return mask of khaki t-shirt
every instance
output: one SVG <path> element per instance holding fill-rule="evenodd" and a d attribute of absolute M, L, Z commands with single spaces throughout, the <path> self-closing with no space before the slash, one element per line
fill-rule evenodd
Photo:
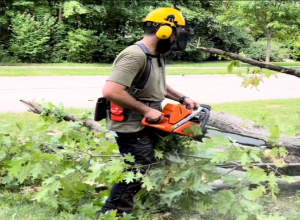
<path fill-rule="evenodd" d="M 145 69 L 147 62 L 147 58 L 145 54 L 141 48 L 137 45 L 132 45 L 123 50 L 116 59 L 114 63 L 112 72 L 107 80 L 115 82 L 122 85 L 126 86 L 128 92 L 132 88 Z M 157 58 L 152 58 L 151 67 L 151 72 L 148 80 L 143 89 L 139 91 L 132 95 L 132 96 L 138 100 L 145 101 L 163 101 L 165 97 L 166 93 L 166 84 L 165 69 L 165 65 L 162 59 L 161 60 L 162 67 L 159 67 Z M 108 129 L 118 132 L 122 132 L 127 133 L 136 132 L 142 129 L 144 127 L 140 124 L 143 118 L 143 115 L 137 112 L 130 111 L 128 114 L 128 119 L 124 122 L 117 122 L 111 121 L 108 116 L 106 120 L 106 125 Z"/>

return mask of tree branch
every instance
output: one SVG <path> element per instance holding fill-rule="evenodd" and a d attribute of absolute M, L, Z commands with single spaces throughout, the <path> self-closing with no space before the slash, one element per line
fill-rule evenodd
<path fill-rule="evenodd" d="M 261 62 L 248 58 L 246 58 L 237 54 L 229 52 L 228 52 L 218 49 L 213 48 L 197 47 L 199 50 L 213 54 L 221 55 L 229 57 L 232 59 L 237 60 L 239 60 L 245 63 L 246 63 L 263 68 L 268 69 L 279 72 L 295 76 L 300 78 L 300 70 L 295 69 L 291 68 L 278 66 L 271 64 L 263 62 Z"/>
<path fill-rule="evenodd" d="M 250 121 L 244 121 L 240 118 L 235 116 L 223 113 L 211 111 L 210 113 L 210 117 L 207 124 L 214 127 L 226 132 L 230 132 L 247 136 L 263 140 L 265 140 L 267 148 L 273 148 L 275 141 L 269 141 L 268 138 L 270 134 L 266 128 L 260 126 L 256 126 L 254 122 Z M 300 137 L 294 137 L 290 138 L 286 137 L 280 137 L 278 141 L 277 146 L 284 146 L 290 154 L 297 157 L 290 156 L 288 163 L 289 162 L 299 162 L 298 157 L 296 156 L 300 156 L 299 148 L 300 150 Z M 85 119 L 81 119 L 76 116 L 71 114 L 67 114 L 63 120 L 70 121 L 82 121 L 83 125 L 92 130 L 96 132 L 100 132 L 103 131 L 108 132 L 105 127 L 101 127 L 101 125 L 94 121 Z M 20 100 L 24 103 L 30 108 L 30 111 L 40 115 L 43 111 L 43 108 L 37 103 L 28 101 Z"/>

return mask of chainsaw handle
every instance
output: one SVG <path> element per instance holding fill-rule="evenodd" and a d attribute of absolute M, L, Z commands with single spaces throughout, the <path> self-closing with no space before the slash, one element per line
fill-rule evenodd
<path fill-rule="evenodd" d="M 141 124 L 142 122 L 142 125 L 146 126 L 152 124 L 159 124 L 155 122 L 151 122 L 147 121 L 147 118 L 145 117 L 143 118 Z M 164 119 L 162 120 L 166 120 L 170 119 L 170 116 L 172 115 L 168 114 L 164 114 L 163 117 L 164 115 Z"/>

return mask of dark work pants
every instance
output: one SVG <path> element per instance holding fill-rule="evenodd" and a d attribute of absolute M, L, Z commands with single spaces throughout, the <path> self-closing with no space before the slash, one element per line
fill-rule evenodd
<path fill-rule="evenodd" d="M 134 133 L 117 133 L 119 137 L 116 140 L 119 147 L 119 150 L 122 155 L 130 153 L 135 157 L 135 164 L 147 165 L 151 164 L 155 162 L 154 151 L 154 146 L 158 139 L 158 137 L 153 129 L 149 128 L 144 128 L 142 131 Z M 102 213 L 111 210 L 117 210 L 117 215 L 120 216 L 125 212 L 128 213 L 132 211 L 133 207 L 133 198 L 141 188 L 142 182 L 135 182 L 127 184 L 128 183 L 122 182 L 118 183 L 113 186 L 109 197 L 106 201 L 102 208 Z M 145 166 L 145 170 L 149 167 Z"/>

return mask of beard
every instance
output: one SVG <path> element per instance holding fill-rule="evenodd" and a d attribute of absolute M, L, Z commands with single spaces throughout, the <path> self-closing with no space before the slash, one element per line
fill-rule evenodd
<path fill-rule="evenodd" d="M 157 52 L 162 53 L 160 54 L 164 54 L 168 52 L 169 51 L 170 51 L 172 44 L 170 38 L 166 39 L 162 39 L 158 41 L 157 46 Z"/>

